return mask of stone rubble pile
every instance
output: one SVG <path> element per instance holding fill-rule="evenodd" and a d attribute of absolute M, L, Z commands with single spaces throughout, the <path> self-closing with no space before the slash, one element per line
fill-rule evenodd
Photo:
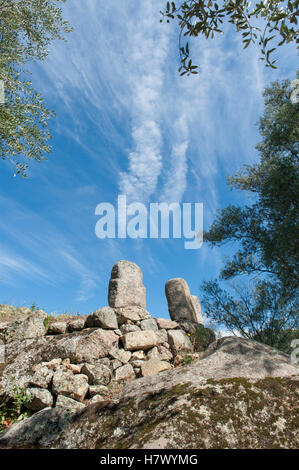
<path fill-rule="evenodd" d="M 41 311 L 36 311 L 25 320 L 11 323 L 2 331 L 9 350 L 11 347 L 13 358 L 3 372 L 2 383 L 2 390 L 8 389 L 9 380 L 13 378 L 29 390 L 31 398 L 26 407 L 33 412 L 49 407 L 59 406 L 72 410 L 84 408 L 88 404 L 111 397 L 119 387 L 137 378 L 149 376 L 172 368 L 181 363 L 184 355 L 193 353 L 193 347 L 187 332 L 191 326 L 202 322 L 200 303 L 197 297 L 191 296 L 187 283 L 182 279 L 172 279 L 166 283 L 166 292 L 171 320 L 163 318 L 153 318 L 146 309 L 146 291 L 142 279 L 142 272 L 136 264 L 126 261 L 120 261 L 112 268 L 108 297 L 109 306 L 99 309 L 87 316 L 68 321 L 54 319 L 47 324 L 47 315 Z M 21 347 L 26 339 L 25 350 Z M 26 354 L 25 361 L 22 355 Z"/>

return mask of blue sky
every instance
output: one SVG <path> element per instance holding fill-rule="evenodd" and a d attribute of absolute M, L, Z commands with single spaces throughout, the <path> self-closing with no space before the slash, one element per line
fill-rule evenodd
<path fill-rule="evenodd" d="M 58 116 L 51 123 L 53 151 L 48 160 L 30 167 L 29 178 L 14 177 L 14 167 L 6 161 L 0 164 L 0 303 L 27 305 L 35 303 L 48 312 L 61 313 L 67 311 L 88 313 L 107 304 L 107 291 L 111 268 L 120 258 L 134 261 L 142 268 L 147 292 L 147 308 L 153 316 L 168 317 L 164 288 L 166 280 L 175 277 L 185 277 L 193 294 L 199 294 L 200 282 L 218 276 L 226 251 L 205 246 L 198 250 L 184 250 L 184 240 L 138 240 L 98 239 L 95 234 L 95 207 L 102 202 L 116 203 L 118 194 L 126 194 L 129 200 L 141 202 L 202 202 L 204 206 L 204 229 L 208 228 L 217 209 L 232 203 L 245 202 L 244 194 L 229 191 L 225 181 L 226 176 L 235 173 L 242 165 L 255 162 L 258 156 L 254 146 L 259 139 L 256 123 L 263 110 L 262 92 L 265 86 L 276 79 L 295 78 L 296 70 L 295 48 L 289 45 L 278 51 L 280 68 L 276 71 L 264 68 L 256 48 L 242 49 L 240 37 L 234 33 L 226 34 L 213 41 L 195 40 L 192 44 L 192 55 L 195 63 L 200 65 L 200 74 L 188 78 L 178 76 L 177 30 L 174 24 L 161 24 L 159 11 L 164 5 L 164 1 L 150 0 L 143 2 L 132 0 L 108 2 L 101 0 L 77 0 L 64 5 L 65 16 L 76 30 L 68 36 L 68 41 L 53 44 L 45 62 L 31 65 L 32 81 Z"/>

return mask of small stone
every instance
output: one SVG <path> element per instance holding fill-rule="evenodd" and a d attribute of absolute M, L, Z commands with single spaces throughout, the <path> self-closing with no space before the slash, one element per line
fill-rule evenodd
<path fill-rule="evenodd" d="M 123 335 L 122 334 L 121 330 L 120 329 L 116 329 L 115 331 L 114 329 L 114 333 L 119 336 Z"/>
<path fill-rule="evenodd" d="M 158 330 L 156 333 L 158 344 L 162 344 L 168 341 L 168 337 L 167 330 L 165 329 L 160 329 L 162 330 Z"/>
<path fill-rule="evenodd" d="M 43 363 L 46 367 L 52 370 L 56 370 L 62 363 L 62 359 L 60 358 L 55 358 L 48 362 Z"/>
<path fill-rule="evenodd" d="M 88 391 L 88 376 L 81 374 L 74 375 L 70 370 L 65 371 L 59 370 L 54 373 L 53 380 L 52 391 L 57 395 L 63 395 L 78 401 L 83 401 Z"/>
<path fill-rule="evenodd" d="M 147 331 L 143 331 L 127 333 L 122 337 L 122 341 L 126 350 L 145 350 L 151 348 L 157 344 L 157 338 L 154 331 L 149 330 Z"/>
<path fill-rule="evenodd" d="M 71 370 L 73 374 L 80 374 L 81 372 L 81 366 L 72 364 L 69 364 L 65 367 L 67 367 L 67 369 Z"/>
<path fill-rule="evenodd" d="M 169 330 L 170 329 L 175 329 L 179 327 L 179 324 L 176 322 L 169 319 L 161 318 L 157 318 L 159 319 L 156 319 L 158 326 L 161 329 Z"/>
<path fill-rule="evenodd" d="M 142 350 L 138 350 L 140 351 L 136 351 L 132 352 L 131 360 L 144 360 L 146 356 L 145 357 L 145 352 Z"/>
<path fill-rule="evenodd" d="M 172 368 L 171 364 L 168 364 L 170 363 L 164 361 L 160 361 L 159 359 L 154 358 L 152 359 L 147 360 L 149 361 L 144 361 L 144 362 L 141 367 L 141 373 L 143 377 L 144 377 L 156 374 L 162 371 L 168 370 Z"/>
<path fill-rule="evenodd" d="M 112 374 L 110 368 L 103 364 L 97 363 L 95 364 L 84 364 L 81 370 L 81 372 L 87 376 L 89 384 L 98 385 L 107 385 L 110 381 L 112 377 Z"/>
<path fill-rule="evenodd" d="M 33 385 L 42 388 L 47 389 L 52 379 L 53 375 L 53 371 L 51 371 L 48 367 L 44 366 L 40 367 L 39 367 L 32 378 L 30 382 L 32 386 Z"/>
<path fill-rule="evenodd" d="M 80 331 L 84 329 L 85 322 L 85 318 L 79 318 L 77 319 L 72 321 L 68 323 L 68 330 L 69 332 Z"/>
<path fill-rule="evenodd" d="M 113 370 L 115 370 L 123 365 L 123 363 L 116 359 L 115 359 L 111 361 L 111 366 Z"/>
<path fill-rule="evenodd" d="M 97 327 L 105 329 L 109 329 L 113 330 L 118 329 L 118 324 L 116 315 L 113 309 L 109 307 L 104 307 L 94 312 L 87 317 L 86 322 L 86 327 Z"/>
<path fill-rule="evenodd" d="M 47 334 L 53 335 L 62 334 L 66 333 L 67 329 L 67 323 L 62 321 L 55 321 L 50 323 L 47 332 Z"/>
<path fill-rule="evenodd" d="M 51 393 L 47 390 L 40 388 L 27 388 L 28 392 L 30 395 L 30 401 L 26 404 L 26 408 L 33 411 L 39 411 L 43 409 L 48 407 L 52 407 L 53 403 L 53 397 Z"/>
<path fill-rule="evenodd" d="M 136 323 L 141 320 L 145 319 L 148 314 L 148 312 L 143 308 L 139 306 L 129 306 L 125 307 L 121 307 L 117 308 L 114 309 L 117 316 L 118 324 L 121 325 L 125 323 L 131 322 Z"/>
<path fill-rule="evenodd" d="M 56 402 L 56 407 L 61 407 L 68 411 L 73 412 L 75 412 L 85 408 L 85 406 L 84 404 L 70 398 L 63 395 L 58 395 Z"/>
<path fill-rule="evenodd" d="M 137 325 L 129 324 L 126 323 L 126 324 L 121 325 L 120 330 L 123 335 L 127 333 L 136 331 L 140 331 L 140 329 Z"/>
<path fill-rule="evenodd" d="M 91 398 L 97 395 L 105 396 L 105 397 L 109 395 L 109 391 L 108 387 L 100 385 L 92 385 L 90 386 L 89 387 L 89 393 Z"/>
<path fill-rule="evenodd" d="M 191 342 L 189 338 L 185 332 L 181 330 L 169 330 L 168 333 L 168 341 L 170 345 L 172 353 L 175 355 L 181 352 L 191 352 L 193 351 L 193 347 Z"/>
<path fill-rule="evenodd" d="M 106 400 L 102 395 L 95 395 L 89 400 L 89 404 L 92 404 L 103 401 L 107 401 Z"/>
<path fill-rule="evenodd" d="M 154 358 L 159 359 L 160 359 L 158 349 L 159 348 L 155 347 L 151 349 L 150 349 L 147 354 L 147 358 L 150 359 Z"/>
<path fill-rule="evenodd" d="M 118 359 L 120 361 L 124 364 L 128 363 L 130 361 L 132 353 L 123 349 L 115 348 L 113 348 L 109 353 L 112 358 L 114 359 Z"/>
<path fill-rule="evenodd" d="M 147 330 L 158 331 L 158 327 L 156 322 L 155 319 L 152 318 L 148 319 L 142 320 L 140 326 L 141 326 L 141 330 Z"/>
<path fill-rule="evenodd" d="M 131 364 L 127 364 L 119 368 L 115 371 L 115 379 L 117 380 L 121 380 L 130 381 L 135 379 L 136 377 L 133 368 Z"/>
<path fill-rule="evenodd" d="M 135 370 L 136 367 L 137 368 L 141 368 L 141 367 L 144 362 L 143 360 L 135 360 L 131 362 L 131 363 Z"/>

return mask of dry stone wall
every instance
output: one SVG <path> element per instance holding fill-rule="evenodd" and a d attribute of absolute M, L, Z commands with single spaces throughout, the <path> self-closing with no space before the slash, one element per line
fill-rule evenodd
<path fill-rule="evenodd" d="M 123 385 L 140 377 L 145 377 L 173 368 L 182 362 L 184 355 L 193 353 L 193 348 L 189 336 L 180 325 L 180 321 L 188 321 L 194 324 L 201 322 L 200 303 L 192 299 L 186 282 L 182 279 L 168 281 L 166 291 L 171 320 L 163 318 L 153 318 L 146 309 L 146 292 L 142 280 L 142 272 L 136 264 L 126 261 L 121 261 L 112 268 L 108 297 L 109 306 L 101 308 L 83 318 L 51 319 L 42 311 L 31 313 L 26 319 L 11 323 L 2 330 L 8 349 L 8 362 L 3 371 L 0 387 L 0 394 L 10 394 L 14 385 L 26 387 L 31 397 L 27 407 L 32 413 L 48 407 L 61 407 L 71 410 L 77 410 L 97 401 L 106 400 L 119 392 Z"/>

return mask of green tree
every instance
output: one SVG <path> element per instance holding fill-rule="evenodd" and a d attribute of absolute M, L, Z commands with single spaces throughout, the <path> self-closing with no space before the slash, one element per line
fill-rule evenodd
<path fill-rule="evenodd" d="M 202 301 L 206 313 L 209 318 L 225 327 L 229 331 L 235 334 L 239 332 L 244 338 L 253 339 L 281 350 L 290 354 L 292 350 L 290 346 L 292 340 L 299 337 L 299 331 L 298 327 L 299 321 L 298 299 L 294 298 L 285 297 L 278 284 L 260 280 L 246 286 L 235 284 L 232 287 L 232 294 L 221 287 L 219 281 L 210 281 L 204 282 L 202 287 L 204 294 Z"/>
<path fill-rule="evenodd" d="M 58 4 L 67 0 L 0 0 L 0 88 L 3 87 L 0 91 L 0 135 L 0 158 L 9 160 L 16 165 L 16 172 L 26 176 L 26 171 L 28 167 L 28 159 L 34 159 L 39 162 L 51 149 L 48 143 L 50 136 L 48 125 L 48 120 L 55 114 L 46 107 L 40 94 L 32 88 L 32 83 L 26 77 L 28 73 L 25 68 L 26 63 L 38 60 L 42 60 L 47 56 L 50 43 L 56 39 L 64 40 L 64 33 L 70 32 L 71 28 L 67 22 L 63 20 L 62 11 Z"/>
<path fill-rule="evenodd" d="M 180 3 L 178 7 L 176 2 L 167 2 L 165 11 L 160 12 L 169 23 L 170 19 L 178 21 L 179 31 L 179 48 L 181 64 L 179 70 L 181 75 L 193 73 L 197 73 L 197 66 L 192 64 L 188 42 L 183 43 L 182 37 L 197 37 L 201 35 L 206 39 L 213 39 L 216 34 L 223 34 L 225 22 L 229 23 L 235 30 L 241 34 L 245 49 L 251 44 L 258 42 L 261 54 L 261 60 L 265 61 L 266 66 L 274 68 L 277 61 L 272 59 L 272 54 L 279 46 L 296 40 L 298 33 L 296 29 L 299 4 L 299 0 L 279 0 L 263 1 L 237 0 L 188 0 Z"/>
<path fill-rule="evenodd" d="M 253 197 L 252 203 L 243 207 L 231 205 L 218 212 L 216 219 L 204 235 L 204 239 L 212 246 L 220 246 L 230 242 L 237 243 L 237 251 L 226 262 L 220 274 L 220 280 L 228 280 L 243 274 L 250 275 L 255 281 L 250 293 L 243 297 L 238 293 L 237 300 L 221 289 L 218 282 L 212 281 L 204 284 L 203 289 L 206 295 L 206 306 L 209 315 L 243 334 L 247 326 L 247 334 L 261 338 L 262 330 L 264 340 L 270 331 L 280 331 L 298 327 L 298 307 L 297 296 L 299 280 L 298 268 L 299 260 L 297 236 L 299 227 L 298 203 L 299 199 L 299 176 L 298 153 L 299 131 L 298 100 L 291 99 L 293 89 L 289 81 L 280 82 L 275 82 L 264 91 L 265 106 L 264 113 L 260 120 L 259 128 L 262 139 L 257 146 L 261 159 L 256 165 L 246 166 L 236 175 L 228 179 L 231 188 L 249 192 Z M 252 326 L 253 317 L 259 326 Z M 268 344 L 273 335 L 269 333 Z"/>

